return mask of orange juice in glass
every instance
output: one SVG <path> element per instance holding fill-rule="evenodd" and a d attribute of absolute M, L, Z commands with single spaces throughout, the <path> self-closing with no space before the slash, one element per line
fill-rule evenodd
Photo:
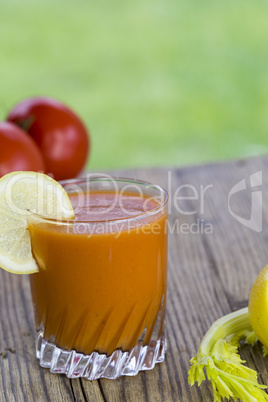
<path fill-rule="evenodd" d="M 42 367 L 47 367 L 54 373 L 65 373 L 69 378 L 82 377 L 92 380 L 102 377 L 112 379 L 124 375 L 135 375 L 141 370 L 152 369 L 155 364 L 164 360 L 166 344 L 164 330 L 167 277 L 167 232 L 166 228 L 168 195 L 161 187 L 144 182 L 119 178 L 100 177 L 96 178 L 68 180 L 61 183 L 67 192 L 74 208 L 75 221 L 60 221 L 34 217 L 29 224 L 33 254 L 39 266 L 39 272 L 30 276 L 31 287 L 37 332 L 36 353 Z"/>

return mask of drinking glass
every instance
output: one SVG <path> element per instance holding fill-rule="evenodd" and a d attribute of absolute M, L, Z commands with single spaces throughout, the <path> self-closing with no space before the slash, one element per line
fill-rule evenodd
<path fill-rule="evenodd" d="M 164 361 L 166 345 L 165 332 L 165 318 L 167 275 L 167 210 L 168 196 L 165 190 L 157 185 L 131 179 L 107 177 L 90 178 L 69 180 L 61 182 L 72 202 L 77 218 L 73 221 L 55 220 L 33 215 L 29 221 L 33 254 L 39 266 L 39 272 L 31 275 L 30 279 L 37 334 L 36 347 L 36 355 L 42 367 L 49 368 L 51 372 L 65 374 L 70 378 L 82 377 L 92 380 L 102 378 L 114 379 L 122 375 L 134 376 L 141 370 L 151 369 L 158 363 Z M 94 206 L 89 200 L 97 198 L 99 204 Z"/>

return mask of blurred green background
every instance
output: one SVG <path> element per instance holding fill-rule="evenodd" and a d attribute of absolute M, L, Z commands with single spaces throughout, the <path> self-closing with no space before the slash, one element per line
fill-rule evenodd
<path fill-rule="evenodd" d="M 1 43 L 0 66 L 0 113 L 3 120 L 11 107 L 21 99 L 36 95 L 47 95 L 58 98 L 70 106 L 83 118 L 90 129 L 92 141 L 92 151 L 88 165 L 89 169 L 162 165 L 184 165 L 266 153 L 268 148 L 268 26 L 267 22 L 268 2 L 255 0 L 227 0 L 220 2 L 213 0 L 165 0 L 106 1 L 34 0 L 12 0 L 0 3 L 0 27 Z"/>

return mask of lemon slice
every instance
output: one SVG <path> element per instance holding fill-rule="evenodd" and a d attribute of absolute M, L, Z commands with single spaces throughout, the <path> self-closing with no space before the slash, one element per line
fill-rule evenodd
<path fill-rule="evenodd" d="M 45 174 L 27 171 L 25 172 L 14 172 L 3 176 L 0 180 L 0 267 L 7 271 L 14 273 L 23 274 L 33 273 L 38 271 L 38 266 L 32 254 L 30 234 L 28 228 L 28 221 L 29 217 L 38 215 L 46 218 L 57 219 L 74 219 L 74 213 L 72 205 L 66 192 L 60 184 Z"/>

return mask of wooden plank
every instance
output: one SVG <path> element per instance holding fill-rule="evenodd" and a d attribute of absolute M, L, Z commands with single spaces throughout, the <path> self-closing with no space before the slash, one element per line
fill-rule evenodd
<path fill-rule="evenodd" d="M 33 315 L 28 278 L 24 276 L 11 275 L 1 270 L 0 295 L 1 316 L 0 335 L 1 366 L 2 392 L 2 400 L 11 401 L 21 401 L 52 400 L 57 395 L 70 401 L 72 397 L 72 391 L 69 380 L 63 377 L 51 376 L 48 371 L 40 369 L 37 360 L 35 359 L 34 342 L 34 337 L 35 333 L 33 319 Z"/>
<path fill-rule="evenodd" d="M 213 401 L 212 394 L 208 383 L 201 387 L 189 387 L 187 380 L 190 359 L 196 352 L 202 337 L 213 321 L 221 316 L 246 305 L 252 284 L 257 274 L 268 261 L 267 240 L 268 236 L 267 211 L 268 158 L 254 158 L 249 160 L 176 169 L 141 169 L 114 172 L 115 174 L 147 180 L 161 185 L 170 190 L 171 206 L 170 220 L 171 224 L 178 222 L 178 228 L 169 236 L 169 261 L 167 326 L 168 350 L 165 362 L 157 366 L 153 371 L 143 372 L 134 377 L 125 377 L 113 381 L 103 379 L 99 381 L 91 382 L 84 380 L 68 380 L 65 376 L 52 375 L 49 371 L 40 368 L 35 358 L 34 347 L 34 326 L 28 278 L 0 271 L 0 401 L 86 401 L 194 401 Z M 231 216 L 228 207 L 228 193 L 234 185 L 245 178 L 249 187 L 249 176 L 262 169 L 263 184 L 261 188 L 263 200 L 263 230 L 258 233 L 242 225 Z M 260 380 L 268 384 L 267 359 L 262 358 L 260 346 L 254 348 L 242 347 L 242 354 L 249 366 L 257 369 L 261 374 Z M 232 208 L 243 217 L 249 217 L 251 209 L 251 192 L 249 188 L 234 195 Z M 180 208 L 187 212 L 197 212 L 186 215 L 175 209 L 174 198 L 176 190 L 183 185 L 192 185 L 180 190 L 192 195 L 195 188 L 200 198 L 179 201 Z M 200 197 L 201 186 L 210 186 L 205 193 L 203 212 Z M 200 233 L 211 225 L 213 234 Z M 199 233 L 187 233 L 187 229 L 195 230 Z"/>
<path fill-rule="evenodd" d="M 168 400 L 212 400 L 211 389 L 207 386 L 202 386 L 201 391 L 196 387 L 190 388 L 187 383 L 187 374 L 190 359 L 196 352 L 198 345 L 206 331 L 215 319 L 229 312 L 246 305 L 252 284 L 257 274 L 267 261 L 267 249 L 265 245 L 267 237 L 266 216 L 267 195 L 264 190 L 267 186 L 267 159 L 256 158 L 251 160 L 181 169 L 172 171 L 172 184 L 171 199 L 179 185 L 190 184 L 199 190 L 200 186 L 214 186 L 206 194 L 205 210 L 203 215 L 200 210 L 200 199 L 195 202 L 187 200 L 185 208 L 196 209 L 197 213 L 190 216 L 185 216 L 174 211 L 170 217 L 171 222 L 180 219 L 180 228 L 185 222 L 189 225 L 196 223 L 199 218 L 213 225 L 213 235 L 189 235 L 181 233 L 170 236 L 169 281 L 168 332 L 173 342 L 166 360 L 167 365 L 171 363 L 174 369 L 173 373 L 169 378 L 169 383 L 173 386 Z M 263 183 L 264 225 L 262 233 L 256 233 L 236 222 L 229 212 L 228 207 L 228 193 L 235 184 L 244 178 L 248 181 L 250 174 L 263 170 Z M 261 353 L 253 354 L 251 348 L 243 348 L 243 356 L 247 359 L 250 366 L 258 369 L 262 374 L 262 379 L 266 378 L 265 364 L 266 360 L 262 358 Z M 135 172 L 134 176 L 146 179 L 167 187 L 168 172 L 159 171 L 146 172 L 146 176 Z M 241 216 L 248 216 L 251 208 L 251 191 L 238 194 L 237 202 Z M 158 386 L 155 390 L 155 395 L 160 395 L 160 390 Z M 131 382 L 130 387 L 135 384 Z"/>

